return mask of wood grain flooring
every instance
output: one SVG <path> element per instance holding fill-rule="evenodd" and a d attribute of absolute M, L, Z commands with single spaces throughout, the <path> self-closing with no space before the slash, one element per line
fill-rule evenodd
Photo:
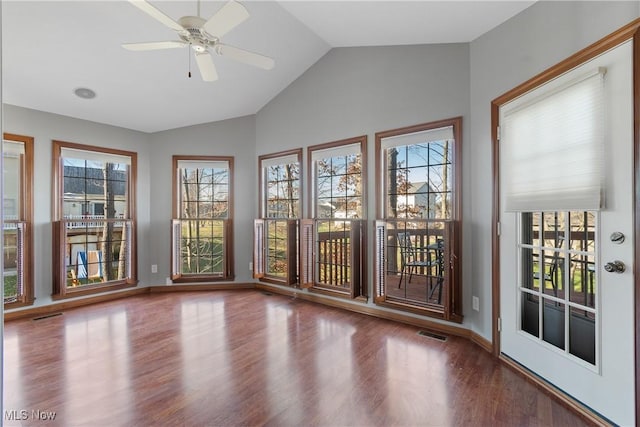
<path fill-rule="evenodd" d="M 79 308 L 39 320 L 23 319 L 5 323 L 4 420 L 7 426 L 353 426 L 579 426 L 585 422 L 477 346 L 464 338 L 448 337 L 445 342 L 419 335 L 414 327 L 256 290 L 155 294 L 139 296 Z M 35 411 L 55 412 L 55 420 L 39 420 Z"/>

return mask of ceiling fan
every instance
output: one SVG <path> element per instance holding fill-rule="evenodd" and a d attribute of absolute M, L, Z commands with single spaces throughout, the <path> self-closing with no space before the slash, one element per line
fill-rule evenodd
<path fill-rule="evenodd" d="M 267 70 L 274 68 L 274 60 L 266 56 L 221 43 L 220 38 L 244 21 L 249 17 L 249 13 L 243 5 L 233 0 L 229 1 L 208 20 L 200 18 L 200 0 L 197 3 L 197 16 L 184 16 L 175 21 L 145 0 L 129 0 L 129 2 L 150 16 L 166 26 L 176 31 L 180 40 L 154 42 L 128 43 L 122 44 L 123 48 L 133 51 L 141 51 L 189 47 L 193 50 L 198 68 L 204 81 L 215 81 L 218 77 L 216 69 L 211 55 L 211 51 L 243 63 Z"/>

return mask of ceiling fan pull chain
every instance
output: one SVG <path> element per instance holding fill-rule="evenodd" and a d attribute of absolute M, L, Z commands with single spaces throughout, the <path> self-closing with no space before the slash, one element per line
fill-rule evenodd
<path fill-rule="evenodd" d="M 188 55 L 188 77 L 191 78 L 191 44 L 189 44 Z"/>

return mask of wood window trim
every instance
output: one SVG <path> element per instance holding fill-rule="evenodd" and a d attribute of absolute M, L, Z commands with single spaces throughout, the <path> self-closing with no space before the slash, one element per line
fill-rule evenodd
<path fill-rule="evenodd" d="M 53 249 L 54 253 L 53 268 L 53 290 L 52 299 L 57 300 L 99 293 L 138 286 L 137 273 L 137 227 L 136 214 L 137 162 L 137 153 L 129 151 L 56 140 L 52 140 L 52 169 L 53 177 L 52 181 L 53 189 L 52 207 L 53 217 Z M 130 278 L 121 280 L 115 280 L 100 284 L 84 286 L 78 289 L 71 289 L 66 287 L 66 269 L 64 257 L 54 255 L 65 253 L 63 208 L 64 176 L 61 152 L 62 148 L 67 148 L 129 157 L 131 161 L 129 170 L 128 201 L 128 219 L 131 223 L 131 237 Z"/>
<path fill-rule="evenodd" d="M 260 220 L 256 220 L 254 224 L 254 236 L 257 231 L 257 227 L 264 227 L 261 229 L 264 242 L 261 254 L 256 246 L 257 243 L 254 237 L 254 277 L 262 282 L 287 286 L 297 287 L 299 284 L 297 258 L 298 249 L 296 245 L 298 228 L 297 221 L 302 213 L 303 206 L 302 177 L 302 158 L 303 148 L 297 148 L 258 156 L 258 165 L 259 195 L 258 199 L 259 213 Z M 294 218 L 266 218 L 267 193 L 264 169 L 262 166 L 263 161 L 280 158 L 291 155 L 296 156 L 300 171 L 299 179 L 298 210 L 298 217 Z M 267 259 L 266 252 L 268 248 L 266 241 L 266 233 L 267 229 L 266 222 L 270 220 L 277 220 L 288 221 L 289 225 L 287 226 L 289 239 L 287 246 L 288 258 L 287 273 L 287 277 L 278 277 L 268 274 L 266 265 Z M 255 269 L 259 262 L 263 262 L 263 271 L 256 273 Z M 261 225 L 257 225 L 261 221 Z"/>
<path fill-rule="evenodd" d="M 31 305 L 35 302 L 34 277 L 34 256 L 33 225 L 34 213 L 33 215 L 34 187 L 34 137 L 20 135 L 9 133 L 3 133 L 3 139 L 10 141 L 14 141 L 23 143 L 25 152 L 24 155 L 24 170 L 22 171 L 20 193 L 22 197 L 20 209 L 20 220 L 25 222 L 24 240 L 26 244 L 24 255 L 23 282 L 23 294 L 18 301 L 4 304 L 4 309 L 11 309 Z"/>
<path fill-rule="evenodd" d="M 455 140 L 454 144 L 452 164 L 454 170 L 453 185 L 453 189 L 454 193 L 453 198 L 452 220 L 457 221 L 462 221 L 462 212 L 461 208 L 462 194 L 462 161 L 461 157 L 462 143 L 462 116 L 425 123 L 379 132 L 375 133 L 375 168 L 376 172 L 375 181 L 375 189 L 377 195 L 381 195 L 376 206 L 376 212 L 377 218 L 383 218 L 385 214 L 384 209 L 386 196 L 384 183 L 382 180 L 382 169 L 385 163 L 381 153 L 382 139 L 397 136 L 431 130 L 445 127 L 452 126 Z"/>
<path fill-rule="evenodd" d="M 377 299 L 376 304 L 383 306 L 390 306 L 397 309 L 413 312 L 432 317 L 450 320 L 461 324 L 463 320 L 462 302 L 463 296 L 461 271 L 462 259 L 462 165 L 462 116 L 445 119 L 383 131 L 377 132 L 375 136 L 375 191 L 379 197 L 376 206 L 376 213 L 378 218 L 385 218 L 386 191 L 383 179 L 385 164 L 382 151 L 382 140 L 386 138 L 452 126 L 454 137 L 453 158 L 451 162 L 453 170 L 453 192 L 451 218 L 453 229 L 452 249 L 455 256 L 453 266 L 450 270 L 452 289 L 445 297 L 445 309 L 441 311 L 428 308 L 423 308 L 411 305 Z M 376 270 L 378 266 L 374 264 L 374 278 Z"/>
<path fill-rule="evenodd" d="M 492 176 L 493 182 L 492 225 L 492 333 L 493 355 L 499 358 L 501 345 L 499 329 L 501 283 L 500 282 L 500 242 L 498 234 L 500 215 L 500 196 L 499 175 L 500 165 L 498 131 L 500 107 L 511 100 L 540 86 L 629 40 L 633 40 L 633 133 L 633 205 L 634 225 L 633 236 L 634 254 L 633 275 L 637 278 L 640 273 L 640 216 L 640 19 L 636 19 L 631 22 L 512 89 L 491 101 Z M 634 379 L 636 396 L 640 395 L 640 353 L 637 348 L 640 343 L 640 292 L 635 292 L 634 308 L 634 326 L 635 370 Z M 635 416 L 637 421 L 640 417 L 640 399 L 636 399 Z"/>
<path fill-rule="evenodd" d="M 311 219 L 301 221 L 300 242 L 300 284 L 302 288 L 306 288 L 311 292 L 315 292 L 341 298 L 364 302 L 368 301 L 367 236 L 367 189 L 366 180 L 368 175 L 367 170 L 368 158 L 367 151 L 368 139 L 367 134 L 355 137 L 314 145 L 307 147 L 307 170 L 308 212 Z M 357 272 L 352 272 L 352 277 L 356 279 L 350 291 L 332 290 L 328 287 L 322 286 L 315 286 L 315 264 L 316 260 L 315 245 L 317 213 L 314 206 L 317 195 L 315 185 L 313 152 L 343 146 L 359 144 L 361 160 L 361 178 L 362 182 L 361 193 L 361 218 L 351 220 L 352 224 L 357 225 L 358 231 L 353 235 L 357 236 L 357 240 L 352 247 L 352 268 L 357 268 Z M 313 238 L 309 241 L 309 232 Z M 311 264 L 307 265 L 311 256 Z"/>
<path fill-rule="evenodd" d="M 294 287 L 298 287 L 298 257 L 299 249 L 297 244 L 299 223 L 298 219 L 255 219 L 254 224 L 253 267 L 253 277 L 263 282 L 268 283 Z M 287 251 L 287 274 L 283 277 L 273 275 L 268 273 L 267 269 L 268 259 L 267 254 L 268 248 L 266 234 L 268 229 L 267 222 L 269 221 L 286 222 L 287 234 L 286 253 Z"/>
<path fill-rule="evenodd" d="M 234 181 L 234 156 L 185 155 L 172 155 L 172 208 L 173 218 L 179 218 L 179 178 L 177 174 L 179 161 L 226 161 L 229 167 L 228 200 L 228 214 L 227 218 L 223 220 L 225 225 L 225 259 L 224 272 L 223 276 L 204 274 L 172 274 L 171 279 L 173 282 L 180 283 L 221 282 L 233 281 L 235 279 L 234 268 L 234 256 L 233 215 L 234 209 L 233 197 L 234 193 L 233 189 Z M 170 266 L 174 267 L 174 251 L 170 250 Z M 172 237 L 172 248 L 173 246 L 173 235 Z"/>
<path fill-rule="evenodd" d="M 367 135 L 363 135 L 341 140 L 314 145 L 307 147 L 307 180 L 308 208 L 309 217 L 314 217 L 316 214 L 314 207 L 314 203 L 316 196 L 314 177 L 314 168 L 312 156 L 312 152 L 326 149 L 355 144 L 359 144 L 362 162 L 361 169 L 361 175 L 363 183 L 362 188 L 362 219 L 367 219 L 367 187 L 366 183 L 367 173 Z"/>
<path fill-rule="evenodd" d="M 287 150 L 269 154 L 260 155 L 258 158 L 258 173 L 259 197 L 258 201 L 259 211 L 259 218 L 264 218 L 265 214 L 265 206 L 266 198 L 264 174 L 262 168 L 262 162 L 265 160 L 275 159 L 286 156 L 293 155 L 297 157 L 301 169 L 302 167 L 302 158 L 303 148 L 296 148 L 298 149 Z M 302 170 L 300 173 L 300 181 L 299 208 L 299 213 L 301 216 L 304 199 L 302 192 Z"/>
<path fill-rule="evenodd" d="M 387 268 L 386 264 L 387 240 L 387 220 L 375 220 L 374 225 L 374 301 L 377 305 L 458 323 L 462 323 L 463 317 L 460 304 L 456 304 L 456 300 L 459 300 L 461 295 L 460 265 L 454 247 L 443 249 L 443 266 L 449 266 L 449 273 L 444 279 L 444 283 L 441 289 L 443 303 L 441 308 L 430 304 L 414 304 L 399 300 L 395 297 L 387 298 L 386 291 L 386 282 Z M 446 221 L 443 231 L 443 237 L 445 241 L 449 240 L 449 236 L 458 234 L 459 223 L 454 221 Z M 380 241 L 384 242 L 381 247 Z"/>

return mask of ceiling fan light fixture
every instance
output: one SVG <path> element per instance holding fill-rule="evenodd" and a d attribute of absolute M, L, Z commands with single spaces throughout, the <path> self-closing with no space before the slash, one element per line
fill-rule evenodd
<path fill-rule="evenodd" d="M 92 99 L 96 97 L 96 92 L 91 89 L 83 87 L 79 87 L 74 90 L 74 94 L 80 98 L 85 99 Z"/>
<path fill-rule="evenodd" d="M 275 63 L 272 58 L 246 50 L 220 43 L 220 38 L 250 17 L 247 9 L 241 4 L 234 0 L 230 0 L 223 6 L 207 21 L 199 16 L 199 0 L 198 1 L 198 16 L 184 16 L 175 21 L 153 6 L 145 0 L 128 0 L 133 4 L 154 19 L 177 32 L 178 40 L 156 42 L 126 43 L 122 44 L 123 48 L 133 51 L 145 51 L 183 47 L 190 47 L 194 54 L 203 80 L 208 82 L 217 80 L 218 76 L 210 54 L 214 52 L 218 54 L 243 63 L 266 70 L 272 69 Z M 190 70 L 188 76 L 192 76 Z"/>

